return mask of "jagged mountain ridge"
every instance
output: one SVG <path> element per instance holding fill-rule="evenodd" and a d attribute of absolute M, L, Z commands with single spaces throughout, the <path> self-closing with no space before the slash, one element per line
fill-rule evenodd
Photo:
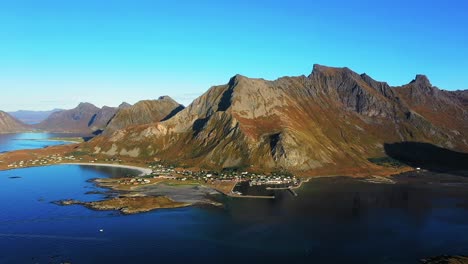
<path fill-rule="evenodd" d="M 309 76 L 285 77 L 272 81 L 248 78 L 240 75 L 234 76 L 226 85 L 214 86 L 187 107 L 168 120 L 153 124 L 133 127 L 96 138 L 83 147 L 95 152 L 111 155 L 124 155 L 152 159 L 163 159 L 171 162 L 212 168 L 253 167 L 266 170 L 284 169 L 294 171 L 305 171 L 334 166 L 367 166 L 367 158 L 385 155 L 383 143 L 406 141 L 428 142 L 460 151 L 468 151 L 466 139 L 468 119 L 466 105 L 456 92 L 442 91 L 431 85 L 427 78 L 420 76 L 410 83 L 401 87 L 390 87 L 387 83 L 376 81 L 366 74 L 359 75 L 347 68 L 336 68 L 314 65 L 313 71 Z M 443 122 L 437 119 L 437 114 L 442 110 L 452 114 L 445 116 Z"/>
<path fill-rule="evenodd" d="M 88 103 L 81 103 L 74 109 L 60 111 L 53 113 L 46 119 L 40 123 L 33 125 L 36 129 L 53 132 L 67 132 L 89 134 L 93 133 L 98 134 L 102 132 L 107 133 L 111 133 L 119 129 L 122 129 L 132 125 L 139 125 L 151 123 L 156 121 L 160 121 L 173 115 L 185 107 L 179 104 L 171 98 L 167 96 L 163 96 L 156 100 L 147 100 L 141 101 L 132 106 L 128 103 L 124 102 L 117 107 L 111 107 L 105 106 L 99 108 L 92 104 Z"/>
<path fill-rule="evenodd" d="M 31 130 L 31 128 L 17 119 L 5 112 L 1 111 L 0 112 L 0 133 L 11 133 L 22 132 L 26 131 Z"/>
<path fill-rule="evenodd" d="M 168 96 L 162 96 L 155 100 L 144 100 L 138 102 L 132 106 L 127 106 L 120 109 L 115 115 L 104 130 L 104 134 L 109 135 L 118 130 L 131 126 L 147 124 L 168 119 L 185 108 Z"/>
<path fill-rule="evenodd" d="M 80 103 L 77 107 L 73 109 L 60 111 L 52 113 L 48 118 L 38 124 L 34 125 L 34 127 L 40 130 L 52 132 L 67 132 L 88 134 L 105 129 L 105 128 L 110 120 L 115 114 L 119 108 L 105 106 L 101 108 L 99 108 L 92 104 L 88 103 Z"/>

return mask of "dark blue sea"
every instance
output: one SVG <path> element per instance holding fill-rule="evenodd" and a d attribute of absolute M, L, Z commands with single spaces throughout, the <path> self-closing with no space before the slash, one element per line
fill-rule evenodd
<path fill-rule="evenodd" d="M 116 177 L 135 172 L 124 169 L 70 165 L 52 166 L 0 171 L 0 263 L 206 263 L 418 263 L 419 259 L 430 256 L 445 254 L 468 254 L 468 186 L 464 183 L 439 183 L 433 179 L 426 181 L 405 181 L 395 184 L 374 184 L 342 177 L 317 179 L 303 185 L 296 198 L 288 192 L 276 192 L 276 200 L 234 199 L 216 195 L 212 198 L 224 202 L 224 207 L 198 206 L 179 209 L 169 209 L 134 215 L 124 215 L 111 211 L 95 211 L 79 206 L 59 206 L 52 202 L 63 199 L 75 199 L 88 201 L 103 199 L 104 195 L 95 192 L 106 191 L 93 185 L 87 180 L 99 177 Z M 13 140 L 5 143 L 10 150 L 38 143 Z"/>

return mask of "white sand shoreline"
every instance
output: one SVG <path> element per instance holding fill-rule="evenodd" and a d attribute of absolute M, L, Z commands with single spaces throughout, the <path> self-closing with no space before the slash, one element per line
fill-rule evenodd
<path fill-rule="evenodd" d="M 152 173 L 152 169 L 141 167 L 129 165 L 116 164 L 100 163 L 61 163 L 52 165 L 74 165 L 93 166 L 113 167 L 131 169 L 140 171 L 140 174 L 137 176 L 143 176 L 148 175 Z"/>

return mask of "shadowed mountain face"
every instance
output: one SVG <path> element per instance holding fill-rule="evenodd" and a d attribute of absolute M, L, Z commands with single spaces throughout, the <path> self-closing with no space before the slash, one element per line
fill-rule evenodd
<path fill-rule="evenodd" d="M 398 142 L 400 143 L 386 144 L 384 146 L 386 154 L 391 157 L 414 167 L 419 167 L 439 172 L 449 172 L 453 174 L 460 174 L 464 176 L 468 176 L 468 154 L 454 151 L 438 147 L 434 145 L 426 143 L 410 142 Z"/>
<path fill-rule="evenodd" d="M 47 119 L 38 124 L 34 125 L 35 128 L 46 131 L 53 132 L 63 132 L 86 133 L 92 133 L 104 129 L 111 118 L 115 115 L 117 108 L 105 106 L 101 109 L 89 103 L 80 103 L 76 108 L 52 113 Z"/>
<path fill-rule="evenodd" d="M 0 133 L 11 133 L 22 132 L 30 130 L 31 128 L 27 125 L 18 120 L 7 113 L 2 111 L 0 111 Z"/>
<path fill-rule="evenodd" d="M 168 119 L 185 108 L 168 96 L 163 96 L 156 100 L 146 100 L 138 102 L 132 106 L 127 106 L 120 109 L 115 116 L 109 123 L 104 132 L 105 134 L 109 135 L 116 131 L 127 127 L 152 123 Z"/>
<path fill-rule="evenodd" d="M 110 121 L 114 117 L 118 110 L 118 108 L 113 107 L 103 106 L 92 118 L 88 124 L 88 126 L 94 133 L 98 132 L 99 133 L 105 129 Z"/>
<path fill-rule="evenodd" d="M 119 130 L 94 139 L 86 145 L 93 152 L 114 155 L 118 154 L 151 159 L 161 159 L 172 162 L 215 168 L 251 167 L 265 170 L 318 171 L 323 168 L 338 167 L 355 167 L 366 168 L 371 165 L 366 158 L 386 156 L 383 144 L 408 141 L 428 142 L 459 151 L 468 151 L 468 114 L 464 92 L 446 92 L 432 86 L 425 76 L 419 75 L 409 84 L 398 88 L 390 87 L 386 82 L 379 82 L 364 74 L 360 75 L 347 68 L 334 68 L 315 65 L 310 76 L 286 77 L 271 81 L 235 75 L 227 84 L 212 87 L 185 109 L 160 122 Z"/>

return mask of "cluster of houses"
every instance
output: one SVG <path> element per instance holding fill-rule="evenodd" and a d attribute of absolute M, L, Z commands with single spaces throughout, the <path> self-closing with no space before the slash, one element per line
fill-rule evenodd
<path fill-rule="evenodd" d="M 296 186 L 300 184 L 300 180 L 291 175 L 276 173 L 269 175 L 253 173 L 245 171 L 241 172 L 235 171 L 229 171 L 217 172 L 201 170 L 199 171 L 194 171 L 185 169 L 177 170 L 172 166 L 166 167 L 160 164 L 155 164 L 148 166 L 153 170 L 152 177 L 169 178 L 184 181 L 188 179 L 193 179 L 207 183 L 215 181 L 235 181 L 239 182 L 244 181 L 248 181 L 250 186 L 257 185 L 281 185 Z"/>
<path fill-rule="evenodd" d="M 215 181 L 234 181 L 239 182 L 244 181 L 248 181 L 250 186 L 267 185 L 281 185 L 296 186 L 300 184 L 300 180 L 291 175 L 276 173 L 269 175 L 253 173 L 245 171 L 241 172 L 235 171 L 231 171 L 215 172 L 202 170 L 198 171 L 194 171 L 186 169 L 177 169 L 173 166 L 167 166 L 156 163 L 152 163 L 147 166 L 153 170 L 151 174 L 146 177 L 173 179 L 183 181 L 190 179 L 211 183 Z M 69 161 L 81 161 L 83 158 L 78 158 L 72 155 L 62 156 L 59 154 L 55 154 L 39 159 L 14 162 L 7 166 L 11 168 L 16 168 L 28 166 L 38 166 L 52 164 L 56 164 Z M 151 181 L 145 178 L 129 178 L 121 180 L 120 184 L 127 185 L 138 185 L 149 184 Z M 123 161 L 117 158 L 104 159 L 107 162 L 121 162 Z M 96 159 L 88 161 L 92 163 L 99 161 Z"/>
<path fill-rule="evenodd" d="M 173 166 L 169 167 L 163 167 L 165 166 L 158 164 L 160 165 L 149 165 L 148 167 L 153 170 L 153 173 L 151 174 L 158 176 L 167 176 L 172 175 L 177 172 L 176 171 Z"/>
<path fill-rule="evenodd" d="M 40 159 L 29 160 L 13 162 L 13 163 L 7 165 L 8 167 L 13 168 L 18 168 L 28 166 L 36 166 L 52 164 L 56 164 L 68 161 L 74 161 L 78 160 L 75 156 L 71 155 L 67 156 L 62 156 L 59 154 L 53 154 L 55 155 L 50 155 L 42 158 Z M 83 158 L 79 158 L 80 161 Z"/>
<path fill-rule="evenodd" d="M 271 175 L 269 176 L 263 175 L 260 176 L 250 180 L 249 183 L 250 186 L 261 185 L 283 185 L 296 186 L 300 184 L 299 180 L 297 178 L 289 176 L 281 176 Z"/>
<path fill-rule="evenodd" d="M 115 157 L 111 157 L 113 158 L 106 158 L 105 161 L 108 162 L 116 162 L 121 163 L 122 161 L 122 160 Z"/>
<path fill-rule="evenodd" d="M 141 178 L 127 178 L 122 180 L 121 181 L 120 179 L 119 184 L 124 185 L 143 185 L 151 183 L 151 181 L 147 179 Z"/>

